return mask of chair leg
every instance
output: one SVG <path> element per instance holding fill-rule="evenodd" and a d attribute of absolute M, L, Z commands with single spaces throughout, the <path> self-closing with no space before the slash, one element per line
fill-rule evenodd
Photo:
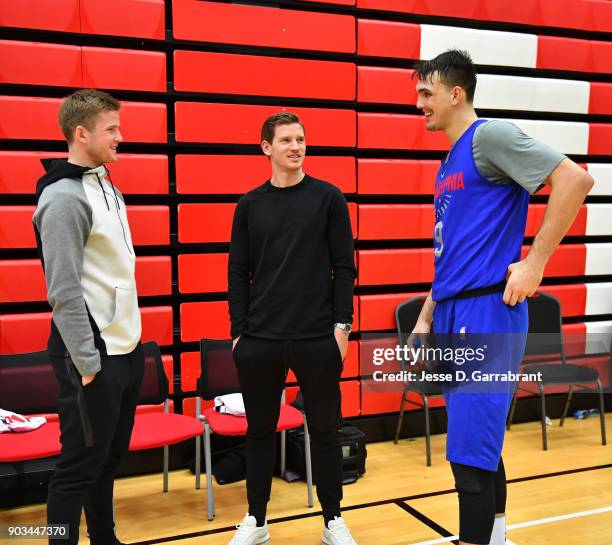
<path fill-rule="evenodd" d="M 196 436 L 195 449 L 196 447 L 195 458 L 195 468 L 196 476 L 195 483 L 196 489 L 201 489 L 201 443 L 203 434 Z M 202 398 L 198 395 L 196 399 L 196 419 L 200 422 L 202 421 L 201 416 L 201 406 Z"/>
<path fill-rule="evenodd" d="M 168 485 L 169 463 L 169 446 L 167 445 L 163 447 L 163 492 L 168 492 Z"/>
<path fill-rule="evenodd" d="M 311 456 L 310 439 L 307 422 L 304 416 L 304 433 L 305 455 L 306 476 L 307 484 L 308 503 L 308 507 L 314 507 L 312 480 L 312 463 Z"/>
<path fill-rule="evenodd" d="M 515 412 L 518 394 L 518 389 L 516 386 L 514 392 L 506 427 L 507 432 L 508 431 L 509 431 L 511 427 Z"/>
<path fill-rule="evenodd" d="M 569 408 L 573 392 L 573 385 L 570 385 L 569 388 L 568 392 L 568 396 L 566 402 L 563 413 L 560 420 L 560 427 L 564 426 L 564 421 L 567 415 Z"/>
<path fill-rule="evenodd" d="M 281 438 L 280 464 L 280 470 L 281 478 L 285 479 L 286 465 L 286 431 L 284 430 L 280 432 Z"/>
<path fill-rule="evenodd" d="M 547 437 L 546 414 L 546 403 L 544 389 L 543 385 L 539 384 L 541 403 L 541 418 L 542 434 L 543 450 L 548 450 L 547 441 Z"/>
<path fill-rule="evenodd" d="M 210 428 L 208 422 L 205 422 L 205 436 L 204 449 L 205 463 L 206 477 L 207 499 L 207 512 L 208 520 L 212 521 L 214 517 L 214 498 L 212 478 L 211 448 L 210 441 Z"/>
<path fill-rule="evenodd" d="M 600 379 L 598 377 L 597 382 L 596 380 L 599 392 L 600 404 L 600 416 L 601 432 L 602 444 L 604 447 L 607 443 L 606 437 L 605 416 L 604 398 L 603 391 L 603 387 Z"/>
<path fill-rule="evenodd" d="M 405 404 L 407 389 L 405 386 L 403 391 L 402 398 L 400 404 L 399 418 L 398 419 L 394 440 L 394 444 L 397 444 L 399 437 L 403 421 L 405 409 Z"/>
<path fill-rule="evenodd" d="M 201 487 L 201 442 L 203 436 L 199 435 L 196 437 L 195 446 L 195 488 L 199 490 Z"/>
<path fill-rule="evenodd" d="M 424 411 L 425 415 L 426 453 L 426 462 L 427 466 L 431 466 L 431 456 L 430 433 L 430 422 L 429 407 L 429 403 L 428 399 L 426 395 L 422 395 L 423 399 Z"/>

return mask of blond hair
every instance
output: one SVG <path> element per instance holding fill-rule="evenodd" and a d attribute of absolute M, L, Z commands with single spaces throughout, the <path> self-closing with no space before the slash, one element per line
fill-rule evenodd
<path fill-rule="evenodd" d="M 66 97 L 59 111 L 59 121 L 60 127 L 68 143 L 72 143 L 74 135 L 75 128 L 80 125 L 92 131 L 95 126 L 95 119 L 98 114 L 105 111 L 119 111 L 121 106 L 119 101 L 107 93 L 94 89 L 83 89 L 77 91 Z"/>

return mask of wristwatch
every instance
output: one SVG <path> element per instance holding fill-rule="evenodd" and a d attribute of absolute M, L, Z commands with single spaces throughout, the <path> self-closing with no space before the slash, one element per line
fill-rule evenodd
<path fill-rule="evenodd" d="M 351 323 L 334 323 L 334 327 L 340 329 L 348 336 L 352 330 Z"/>

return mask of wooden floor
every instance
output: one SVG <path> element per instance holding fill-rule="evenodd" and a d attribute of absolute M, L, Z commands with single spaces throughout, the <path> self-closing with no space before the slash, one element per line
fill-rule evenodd
<path fill-rule="evenodd" d="M 601 446 L 598 419 L 592 417 L 581 421 L 570 419 L 559 429 L 557 420 L 549 430 L 549 451 L 542 452 L 539 423 L 516 425 L 507 435 L 504 457 L 508 479 L 508 538 L 517 545 L 610 545 L 612 541 L 612 446 Z M 449 466 L 444 459 L 445 435 L 432 438 L 433 466 L 428 468 L 425 464 L 423 439 L 403 440 L 397 445 L 387 442 L 368 445 L 367 473 L 358 482 L 344 488 L 343 515 L 360 545 L 408 545 L 424 542 L 441 543 L 458 532 L 458 508 Z M 119 539 L 128 543 L 154 542 L 175 545 L 226 545 L 232 535 L 233 527 L 245 514 L 245 482 L 222 486 L 215 485 L 217 518 L 211 523 L 206 520 L 205 489 L 194 490 L 194 475 L 182 470 L 170 474 L 170 492 L 161 493 L 162 479 L 160 474 L 118 480 L 116 486 L 116 514 Z M 317 503 L 313 509 L 306 508 L 306 487 L 302 482 L 290 484 L 275 478 L 268 514 L 273 544 L 319 545 L 322 526 Z M 45 518 L 45 505 L 39 504 L 21 508 L 0 511 L 0 524 L 42 524 Z M 612 415 L 607 414 L 607 427 L 612 436 Z"/>

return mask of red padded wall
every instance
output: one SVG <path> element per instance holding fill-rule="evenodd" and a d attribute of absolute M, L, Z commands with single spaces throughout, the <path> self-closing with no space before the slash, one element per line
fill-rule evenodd
<path fill-rule="evenodd" d="M 189 51 L 176 51 L 174 55 L 175 89 L 179 91 L 194 91 L 206 93 L 215 93 L 290 97 L 341 100 L 353 100 L 355 96 L 355 84 L 356 72 L 355 65 L 351 63 L 336 62 L 243 55 Z M 295 80 L 286 76 L 292 73 L 299 74 L 299 85 L 295 85 Z M 325 81 L 325 85 L 321 86 L 321 81 Z"/>
<path fill-rule="evenodd" d="M 149 39 L 163 40 L 165 36 L 165 15 L 164 0 L 80 0 L 81 32 L 89 34 L 99 34 L 123 36 L 130 36 Z"/>
<path fill-rule="evenodd" d="M 357 23 L 358 41 L 357 51 L 359 55 L 379 57 L 395 57 L 409 59 L 419 59 L 420 53 L 420 25 L 395 22 L 359 19 Z"/>
<path fill-rule="evenodd" d="M 146 51 L 120 50 L 114 48 L 82 47 L 83 87 L 110 89 L 120 89 L 161 92 L 166 92 L 166 59 L 164 53 Z"/>
<path fill-rule="evenodd" d="M 83 82 L 81 64 L 81 48 L 77 46 L 6 40 L 0 40 L 0 83 L 73 87 L 81 87 Z"/>
<path fill-rule="evenodd" d="M 17 27 L 41 30 L 47 30 L 76 33 L 80 31 L 80 23 L 79 14 L 80 0 L 22 0 L 14 2 L 4 2 L 0 11 L 0 26 Z"/>
<path fill-rule="evenodd" d="M 423 116 L 411 115 L 383 114 L 372 113 L 358 113 L 358 146 L 362 148 L 420 150 L 447 150 L 449 146 L 448 141 L 442 132 L 431 132 L 426 130 Z"/>
<path fill-rule="evenodd" d="M 57 116 L 61 103 L 61 99 L 37 97 L 0 96 L 0 139 L 63 140 L 63 136 L 57 122 Z M 165 143 L 167 139 L 166 109 L 164 104 L 128 102 L 124 100 L 121 111 L 121 132 L 126 141 L 150 143 Z"/>
<path fill-rule="evenodd" d="M 243 194 L 264 182 L 270 178 L 269 163 L 264 155 L 176 155 L 176 174 L 177 192 L 183 194 Z M 356 166 L 354 157 L 332 157 L 306 156 L 305 167 L 312 176 L 330 181 L 336 185 L 345 193 L 356 193 Z M 244 176 L 244 172 L 250 173 L 248 178 Z M 0 168 L 2 164 L 2 157 L 0 153 Z M 2 182 L 0 169 L 0 182 Z"/>
<path fill-rule="evenodd" d="M 415 88 L 415 81 L 413 77 L 414 70 L 410 70 L 397 68 L 387 68 L 367 66 L 359 66 L 357 71 L 358 85 L 358 101 L 366 103 L 382 103 L 412 105 L 416 104 L 417 96 Z"/>
<path fill-rule="evenodd" d="M 351 53 L 355 51 L 355 22 L 351 16 L 234 4 L 193 0 L 173 0 L 174 37 L 183 40 L 223 43 L 336 52 Z"/>
<path fill-rule="evenodd" d="M 304 124 L 308 127 L 308 143 L 312 146 L 325 146 L 354 147 L 356 135 L 355 124 L 356 115 L 354 110 L 303 108 L 291 108 L 272 106 L 177 102 L 175 107 L 176 125 L 176 140 L 182 142 L 225 143 L 240 144 L 260 144 L 261 125 L 267 117 L 279 111 L 289 110 L 299 115 Z M 240 131 L 235 129 L 240 125 Z"/>
<path fill-rule="evenodd" d="M 0 261 L 0 303 L 9 303 L 39 301 L 46 301 L 47 295 L 42 266 L 39 259 L 27 260 L 6 260 Z M 136 264 L 136 283 L 139 296 L 158 296 L 171 294 L 171 262 L 169 256 L 151 257 L 137 257 Z"/>
<path fill-rule="evenodd" d="M 121 161 L 108 165 L 112 179 L 123 194 L 150 194 L 155 195 L 168 193 L 168 159 L 166 155 L 148 154 L 126 154 L 121 154 Z M 45 173 L 40 159 L 66 157 L 67 153 L 4 151 L 0 151 L 0 194 L 34 194 L 37 179 Z"/>
<path fill-rule="evenodd" d="M 449 0 L 429 0 L 425 2 L 418 0 L 357 0 L 357 6 L 366 9 L 390 11 L 476 20 L 514 23 L 524 25 L 566 28 L 604 32 L 610 32 L 612 28 L 612 5 L 606 0 L 540 0 L 536 2 L 529 0 L 519 0 L 509 3 L 502 0 L 465 0 L 460 3 Z"/>

